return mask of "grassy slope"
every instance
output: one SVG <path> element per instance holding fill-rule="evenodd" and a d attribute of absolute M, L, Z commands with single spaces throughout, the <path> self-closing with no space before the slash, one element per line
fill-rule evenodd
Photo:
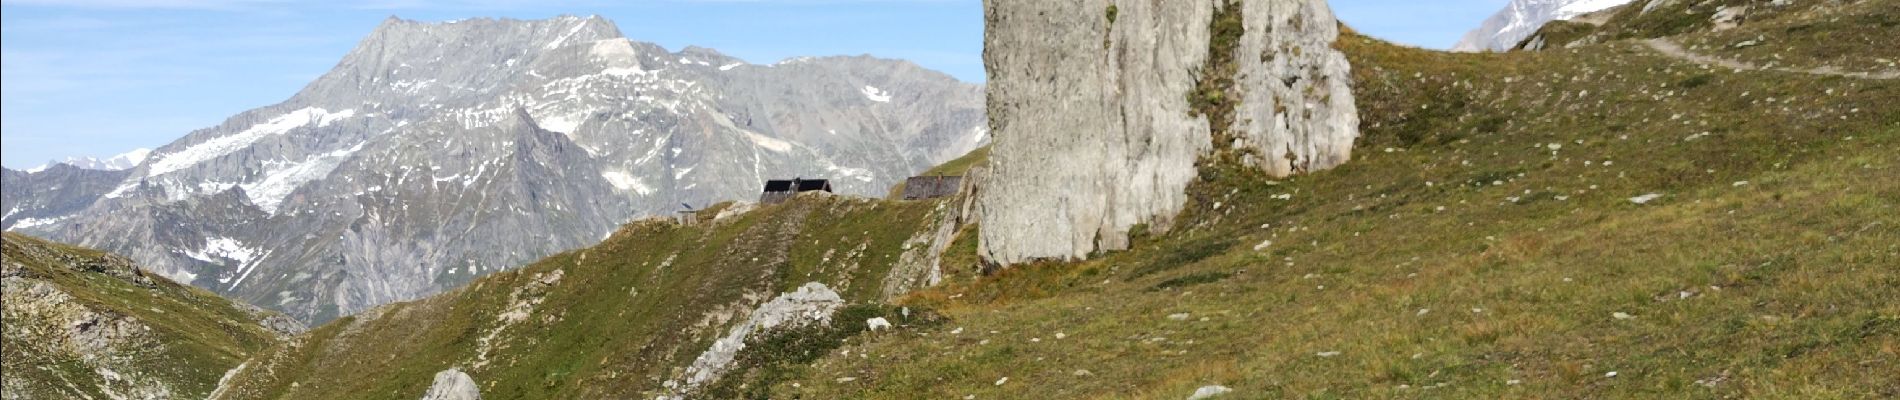
<path fill-rule="evenodd" d="M 806 380 L 778 385 L 779 398 L 1179 398 L 1208 383 L 1232 386 L 1241 398 L 1342 398 L 1431 396 L 1457 398 L 1892 398 L 1900 392 L 1900 201 L 1900 88 L 1895 83 L 1782 73 L 1703 70 L 1628 42 L 1538 53 L 1453 55 L 1402 48 L 1349 36 L 1340 43 L 1353 61 L 1366 136 L 1355 161 L 1339 169 L 1276 182 L 1234 171 L 1219 171 L 1195 186 L 1184 229 L 1089 263 L 1028 265 L 973 283 L 955 283 L 911 297 L 944 313 L 948 324 L 855 342 L 808 367 Z M 1650 192 L 1664 196 L 1644 206 L 1627 199 Z"/>
<path fill-rule="evenodd" d="M 1775 12 L 1761 11 L 1740 27 L 1714 34 L 1693 36 L 1684 43 L 1700 53 L 1744 61 L 1759 66 L 1806 68 L 1834 67 L 1845 71 L 1900 70 L 1900 45 L 1895 45 L 1895 31 L 1900 28 L 1900 0 L 1863 0 L 1832 8 L 1806 12 Z M 1733 47 L 1750 40 L 1756 40 L 1760 45 L 1744 47 Z"/>
<path fill-rule="evenodd" d="M 1601 40 L 1669 37 L 1688 32 L 1700 32 L 1682 38 L 1690 51 L 1767 67 L 1806 69 L 1831 67 L 1846 71 L 1876 71 L 1900 69 L 1900 46 L 1891 45 L 1895 28 L 1900 26 L 1900 0 L 1864 0 L 1841 2 L 1794 2 L 1784 7 L 1769 6 L 1751 0 L 1712 0 L 1694 2 L 1676 1 L 1644 13 L 1641 3 L 1619 8 L 1610 22 L 1602 26 L 1556 21 L 1541 28 L 1536 36 L 1545 37 L 1549 48 L 1560 48 L 1568 42 L 1591 37 Z M 1712 16 L 1722 7 L 1750 5 L 1743 24 L 1738 27 L 1720 32 L 1708 32 Z M 1736 46 L 1753 41 L 1753 46 Z"/>
<path fill-rule="evenodd" d="M 654 221 L 631 223 L 598 246 L 554 256 L 520 270 L 489 275 L 462 289 L 420 301 L 390 305 L 368 316 L 349 317 L 327 325 L 300 341 L 281 347 L 270 358 L 272 371 L 239 375 L 232 398 L 283 398 L 394 399 L 420 397 L 436 372 L 456 366 L 470 373 L 490 398 L 648 398 L 726 330 L 727 320 L 702 317 L 710 314 L 741 318 L 757 303 L 808 282 L 823 282 L 854 304 L 872 304 L 883 297 L 881 282 L 911 237 L 924 230 L 939 202 L 888 202 L 807 196 L 783 205 L 762 207 L 733 220 L 692 227 Z M 501 325 L 499 316 L 519 299 L 541 298 L 526 319 L 493 336 L 488 365 L 476 366 L 484 338 Z M 558 269 L 564 278 L 544 290 L 524 289 Z M 854 307 L 855 324 L 892 310 Z M 705 212 L 707 218 L 723 206 Z"/>
<path fill-rule="evenodd" d="M 128 263 L 99 251 L 54 243 L 14 233 L 4 233 L 6 263 L 21 265 L 24 279 L 46 281 L 72 297 L 94 313 L 125 316 L 147 326 L 156 346 L 116 349 L 112 356 L 138 368 L 132 372 L 153 375 L 173 386 L 174 394 L 183 397 L 202 397 L 210 392 L 222 375 L 255 352 L 274 344 L 276 336 L 259 326 L 252 314 L 209 292 L 147 274 L 156 286 L 146 287 L 120 278 L 86 270 L 87 265 Z M 27 337 L 26 330 L 39 329 L 37 321 L 23 320 L 10 309 L 5 322 L 8 331 L 3 348 L 9 384 L 21 382 L 35 390 L 45 390 L 32 395 L 46 398 L 102 396 L 102 379 L 85 363 L 62 349 L 47 348 L 44 342 Z"/>
<path fill-rule="evenodd" d="M 1900 156 L 1900 93 L 1893 83 L 1781 73 L 1704 70 L 1628 42 L 1534 53 L 1456 55 L 1406 49 L 1349 34 L 1340 44 L 1352 59 L 1366 133 L 1354 162 L 1335 170 L 1283 180 L 1212 166 L 1197 185 L 1181 227 L 1166 237 L 1137 237 L 1135 249 L 1088 262 L 1027 265 L 980 277 L 970 227 L 960 232 L 945 259 L 946 285 L 909 296 L 902 304 L 939 313 L 942 321 L 863 336 L 849 330 L 789 334 L 839 343 L 766 343 L 767 354 L 825 354 L 808 365 L 755 366 L 742 383 L 720 382 L 720 396 L 791 398 L 1179 398 L 1208 383 L 1232 386 L 1240 398 L 1477 397 L 1690 397 L 1843 398 L 1900 396 L 1900 270 Z M 724 330 L 701 315 L 740 311 L 745 294 L 768 297 L 808 281 L 825 281 L 861 306 L 882 297 L 876 282 L 940 203 L 806 199 L 707 228 L 636 222 L 595 248 L 557 255 L 520 271 L 484 277 L 465 289 L 331 324 L 270 357 L 271 372 L 240 375 L 240 398 L 413 398 L 443 369 L 460 365 L 494 398 L 646 398 Z M 488 366 L 470 367 L 512 295 L 558 268 L 566 277 L 547 291 L 528 319 L 496 335 Z M 858 307 L 843 322 L 890 313 L 887 307 Z M 1646 206 L 1627 200 L 1649 192 L 1664 195 Z"/>

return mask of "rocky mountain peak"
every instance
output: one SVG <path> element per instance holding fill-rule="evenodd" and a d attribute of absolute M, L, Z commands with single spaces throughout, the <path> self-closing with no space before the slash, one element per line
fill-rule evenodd
<path fill-rule="evenodd" d="M 392 17 L 381 24 L 344 57 L 334 69 L 320 78 L 295 99 L 356 101 L 360 94 L 373 94 L 378 100 L 392 96 L 446 99 L 462 95 L 481 95 L 503 90 L 524 78 L 585 69 L 589 63 L 614 59 L 600 56 L 603 52 L 627 58 L 630 48 L 658 49 L 650 44 L 627 42 L 613 22 L 597 16 L 581 17 L 563 16 L 544 20 L 526 20 L 479 18 L 441 22 L 423 22 Z"/>

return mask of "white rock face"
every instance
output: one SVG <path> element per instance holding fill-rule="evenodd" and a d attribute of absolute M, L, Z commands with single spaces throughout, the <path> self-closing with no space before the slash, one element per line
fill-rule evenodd
<path fill-rule="evenodd" d="M 865 320 L 869 331 L 876 332 L 876 331 L 892 329 L 892 324 L 887 319 L 880 317 L 876 317 Z"/>
<path fill-rule="evenodd" d="M 990 261 L 1006 265 L 1038 259 L 1080 259 L 1097 250 L 1125 249 L 1130 227 L 1143 223 L 1165 230 L 1186 202 L 1185 188 L 1197 175 L 1196 160 L 1213 149 L 1209 121 L 1196 115 L 1187 99 L 1209 54 L 1209 28 L 1217 7 L 1212 2 L 1159 2 L 1120 0 L 1065 2 L 994 0 L 987 3 L 986 65 L 990 73 L 988 100 L 993 135 L 990 176 L 979 190 L 980 252 Z M 1269 172 L 1280 175 L 1329 168 L 1345 161 L 1357 132 L 1357 115 L 1348 87 L 1348 66 L 1342 54 L 1329 47 L 1337 35 L 1337 21 L 1321 0 L 1252 0 L 1240 2 L 1246 29 L 1239 47 L 1236 90 L 1243 99 L 1231 128 L 1241 145 L 1268 157 L 1249 160 Z M 1115 22 L 1106 17 L 1113 4 Z"/>
<path fill-rule="evenodd" d="M 453 368 L 439 372 L 434 377 L 432 385 L 422 398 L 422 400 L 480 400 L 480 395 L 478 386 L 470 376 L 463 372 Z"/>
<path fill-rule="evenodd" d="M 1359 121 L 1355 99 L 1349 86 L 1350 66 L 1342 53 L 1329 49 L 1338 36 L 1334 16 L 1323 1 L 1253 1 L 1244 3 L 1243 16 L 1270 16 L 1295 15 L 1303 18 L 1246 18 L 1239 51 L 1243 55 L 1261 54 L 1270 56 L 1265 62 L 1242 62 L 1236 79 L 1243 90 L 1235 123 L 1241 140 L 1237 145 L 1250 147 L 1264 155 L 1264 159 L 1247 160 L 1277 177 L 1330 168 L 1349 161 L 1353 142 L 1358 136 Z"/>
<path fill-rule="evenodd" d="M 804 326 L 811 323 L 827 323 L 835 311 L 844 305 L 844 300 L 834 291 L 822 283 L 810 282 L 791 292 L 785 293 L 759 306 L 743 322 L 732 327 L 725 336 L 715 341 L 712 346 L 695 359 L 681 380 L 670 380 L 664 384 L 673 395 L 659 397 L 663 399 L 680 399 L 701 385 L 713 381 L 726 371 L 740 351 L 744 349 L 747 338 L 756 332 Z"/>
<path fill-rule="evenodd" d="M 1720 7 L 1716 13 L 1712 15 L 1711 20 L 1714 31 L 1720 31 L 1732 29 L 1738 26 L 1744 21 L 1749 10 L 1747 5 Z"/>
<path fill-rule="evenodd" d="M 1210 385 L 1198 388 L 1191 396 L 1186 399 L 1191 400 L 1201 400 L 1216 397 L 1231 392 L 1230 388 L 1219 385 Z"/>

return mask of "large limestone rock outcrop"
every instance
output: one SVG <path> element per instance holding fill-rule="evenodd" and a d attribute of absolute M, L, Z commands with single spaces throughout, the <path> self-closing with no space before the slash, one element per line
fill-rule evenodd
<path fill-rule="evenodd" d="M 1330 47 L 1338 34 L 1337 22 L 1323 0 L 1157 1 L 1127 0 L 986 0 L 985 62 L 989 72 L 988 103 L 994 143 L 989 178 L 979 191 L 982 254 L 993 263 L 1010 264 L 1039 259 L 1080 259 L 1097 250 L 1125 249 L 1130 228 L 1143 222 L 1164 230 L 1186 203 L 1185 186 L 1198 175 L 1197 160 L 1216 149 L 1212 131 L 1229 132 L 1219 150 L 1240 153 L 1242 162 L 1277 176 L 1330 168 L 1348 160 L 1359 122 L 1348 84 L 1349 67 L 1342 54 Z M 1210 56 L 1210 25 L 1221 12 L 1239 12 L 1244 30 L 1232 50 L 1232 118 L 1211 122 L 1190 100 Z"/>

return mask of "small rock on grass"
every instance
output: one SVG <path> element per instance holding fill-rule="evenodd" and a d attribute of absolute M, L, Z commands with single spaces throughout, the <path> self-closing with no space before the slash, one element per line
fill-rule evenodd
<path fill-rule="evenodd" d="M 1187 398 L 1189 400 L 1199 400 L 1211 398 L 1231 392 L 1233 389 L 1219 385 L 1209 385 L 1198 388 L 1192 395 Z"/>

